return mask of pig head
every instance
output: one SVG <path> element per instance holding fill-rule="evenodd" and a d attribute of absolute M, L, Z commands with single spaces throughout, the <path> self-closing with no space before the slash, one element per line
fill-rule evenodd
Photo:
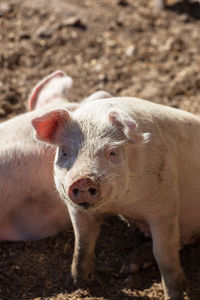
<path fill-rule="evenodd" d="M 111 202 L 127 189 L 128 182 L 127 169 L 128 167 L 126 155 L 126 147 L 119 148 L 119 146 L 144 142 L 148 135 L 139 133 L 133 120 L 126 113 L 119 109 L 105 111 L 104 119 L 92 120 L 92 112 L 89 120 L 84 113 L 84 106 L 81 112 L 77 111 L 72 115 L 70 112 L 61 110 L 53 111 L 41 117 L 32 120 L 32 124 L 36 131 L 36 138 L 51 144 L 59 145 L 56 156 L 55 163 L 55 180 L 57 188 L 64 200 L 72 205 L 77 205 L 86 209 L 94 209 L 105 206 L 105 200 L 106 204 L 105 213 L 108 208 L 110 199 Z M 89 112 L 85 111 L 86 115 Z"/>

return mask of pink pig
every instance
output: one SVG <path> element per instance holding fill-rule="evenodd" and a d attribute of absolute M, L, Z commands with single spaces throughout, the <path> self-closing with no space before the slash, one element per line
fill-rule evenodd
<path fill-rule="evenodd" d="M 93 274 L 95 253 L 94 252 L 102 218 L 110 214 L 120 214 L 126 218 L 135 220 L 137 224 L 142 224 L 151 234 L 153 242 L 153 253 L 160 269 L 166 299 L 183 299 L 184 275 L 180 264 L 179 253 L 180 243 L 190 242 L 193 237 L 200 233 L 200 187 L 199 183 L 200 173 L 200 119 L 194 115 L 184 111 L 164 106 L 139 99 L 123 97 L 92 101 L 81 106 L 73 112 L 66 110 L 54 110 L 32 120 L 32 124 L 36 132 L 36 138 L 48 144 L 58 146 L 54 166 L 54 177 L 57 189 L 61 197 L 68 207 L 75 234 L 75 248 L 72 266 L 72 276 L 75 283 L 87 280 Z"/>

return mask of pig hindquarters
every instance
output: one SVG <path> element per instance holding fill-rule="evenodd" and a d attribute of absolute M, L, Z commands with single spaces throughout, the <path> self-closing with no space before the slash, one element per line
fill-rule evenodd
<path fill-rule="evenodd" d="M 87 103 L 71 113 L 65 110 L 56 110 L 31 120 L 36 132 L 36 138 L 46 143 L 58 146 L 54 168 L 56 186 L 61 196 L 68 206 L 75 233 L 75 248 L 72 266 L 72 275 L 75 283 L 87 280 L 93 272 L 95 255 L 94 250 L 102 217 L 108 214 L 120 214 L 139 223 L 145 224 L 151 234 L 153 242 L 153 252 L 160 270 L 164 287 L 166 299 L 182 299 L 182 293 L 184 285 L 184 277 L 179 258 L 179 241 L 186 242 L 200 231 L 200 187 L 199 183 L 200 171 L 199 149 L 200 145 L 200 120 L 192 114 L 179 110 L 134 98 L 111 98 Z"/>
<path fill-rule="evenodd" d="M 71 223 L 66 205 L 63 202 L 60 198 L 54 187 L 53 174 L 53 162 L 55 151 L 55 147 L 47 147 L 43 144 L 36 142 L 33 138 L 32 134 L 31 119 L 61 105 L 71 110 L 75 109 L 78 105 L 67 101 L 68 94 L 72 86 L 72 79 L 65 75 L 64 71 L 56 71 L 46 77 L 34 87 L 28 105 L 29 110 L 35 110 L 21 115 L 0 124 L 0 137 L 1 142 L 0 151 L 0 202 L 1 206 L 0 219 L 0 240 L 31 240 L 40 239 L 52 235 Z"/>

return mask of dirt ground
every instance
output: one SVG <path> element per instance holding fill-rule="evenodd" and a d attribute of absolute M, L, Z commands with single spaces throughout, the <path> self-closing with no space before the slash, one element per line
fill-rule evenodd
<path fill-rule="evenodd" d="M 62 69 L 75 80 L 71 100 L 78 101 L 97 90 L 104 89 L 115 95 L 136 96 L 200 114 L 200 5 L 198 1 L 171 3 L 167 9 L 159 13 L 153 10 L 153 1 L 139 0 L 62 0 L 56 1 L 48 0 L 0 1 L 0 121 L 4 120 L 25 111 L 25 103 L 32 88 L 37 81 L 56 69 Z M 86 289 L 74 290 L 67 280 L 70 270 L 73 248 L 73 233 L 71 229 L 45 240 L 33 242 L 0 243 L 0 300 L 13 300 L 28 299 L 47 300 L 86 299 L 90 300 L 157 299 L 163 299 L 163 293 L 158 269 L 155 265 L 134 275 L 119 273 L 124 260 L 130 252 L 146 239 L 133 227 L 129 227 L 121 221 L 112 218 L 103 226 L 97 247 L 95 282 Z M 185 247 L 181 253 L 182 264 L 188 281 L 188 295 L 184 299 L 200 299 L 200 241 L 194 245 Z"/>

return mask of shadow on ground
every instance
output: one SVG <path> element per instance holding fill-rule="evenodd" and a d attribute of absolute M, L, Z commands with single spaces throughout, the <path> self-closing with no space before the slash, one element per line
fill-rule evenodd
<path fill-rule="evenodd" d="M 200 20 L 200 3 L 198 2 L 190 2 L 186 0 L 184 1 L 182 1 L 174 5 L 168 6 L 167 9 L 174 11 L 179 14 L 184 14 L 186 18 L 187 15 L 188 16 L 194 19 L 199 20 Z"/>

